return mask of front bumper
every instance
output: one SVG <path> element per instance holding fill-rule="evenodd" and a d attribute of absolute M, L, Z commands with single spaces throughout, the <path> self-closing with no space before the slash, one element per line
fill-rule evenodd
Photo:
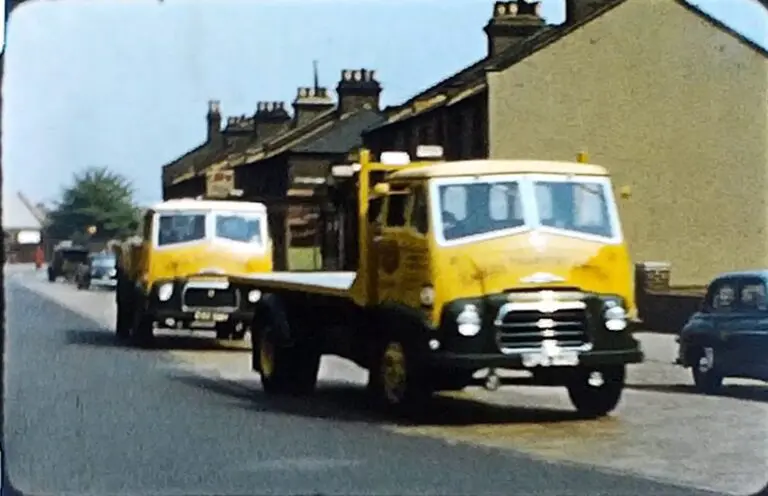
<path fill-rule="evenodd" d="M 178 309 L 168 308 L 155 308 L 150 312 L 154 320 L 161 322 L 169 320 L 173 320 L 175 324 L 182 324 L 186 325 L 195 322 L 200 322 L 220 325 L 242 323 L 250 325 L 253 319 L 254 312 L 244 311 L 239 310 L 233 311 L 220 311 L 216 309 L 209 309 L 193 311 L 186 311 Z M 198 312 L 207 313 L 211 315 L 216 314 L 226 314 L 226 320 L 216 320 L 200 319 Z"/>
<path fill-rule="evenodd" d="M 437 351 L 424 358 L 426 365 L 431 368 L 473 371 L 485 368 L 495 368 L 517 370 L 531 370 L 535 368 L 546 368 L 544 367 L 526 367 L 523 363 L 523 353 L 504 354 L 484 353 L 471 353 L 467 354 Z M 590 368 L 638 363 L 642 362 L 644 358 L 643 352 L 637 348 L 627 350 L 591 351 L 580 352 L 578 366 Z M 569 368 L 556 366 L 547 368 Z"/>

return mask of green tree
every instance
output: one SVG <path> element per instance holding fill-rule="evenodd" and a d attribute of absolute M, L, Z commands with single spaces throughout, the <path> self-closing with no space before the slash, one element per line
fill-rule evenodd
<path fill-rule="evenodd" d="M 61 199 L 49 213 L 47 230 L 48 236 L 58 239 L 71 239 L 77 242 L 89 238 L 103 240 L 133 235 L 139 227 L 139 211 L 133 202 L 134 190 L 132 184 L 127 178 L 104 167 L 91 167 L 82 172 L 75 174 L 71 185 L 64 189 Z"/>

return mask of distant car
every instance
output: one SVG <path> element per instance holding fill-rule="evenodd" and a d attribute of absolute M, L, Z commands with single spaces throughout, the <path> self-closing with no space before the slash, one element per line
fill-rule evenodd
<path fill-rule="evenodd" d="M 63 277 L 68 280 L 72 280 L 75 276 L 79 266 L 87 260 L 89 252 L 86 248 L 80 247 L 67 247 L 63 248 L 59 248 L 54 251 L 53 257 L 47 269 L 49 282 L 55 282 L 59 277 Z"/>
<path fill-rule="evenodd" d="M 112 253 L 98 253 L 89 255 L 87 261 L 81 265 L 76 275 L 75 280 L 78 289 L 88 289 L 92 286 L 97 286 L 114 288 L 116 285 L 116 277 L 117 273 L 116 264 L 116 256 Z"/>
<path fill-rule="evenodd" d="M 705 394 L 714 394 L 718 392 L 724 379 L 728 377 L 768 381 L 768 271 L 733 272 L 720 275 L 711 282 L 700 310 L 692 315 L 682 330 L 678 339 L 679 346 L 677 363 L 685 367 L 691 367 L 696 389 Z"/>

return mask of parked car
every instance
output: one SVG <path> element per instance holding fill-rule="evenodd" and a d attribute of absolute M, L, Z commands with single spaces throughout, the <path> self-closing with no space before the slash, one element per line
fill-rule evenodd
<path fill-rule="evenodd" d="M 63 277 L 68 280 L 72 280 L 75 276 L 79 266 L 87 260 L 89 252 L 85 247 L 70 246 L 68 247 L 57 248 L 54 252 L 52 260 L 47 269 L 49 282 L 55 282 L 59 277 Z"/>
<path fill-rule="evenodd" d="M 678 337 L 679 346 L 677 364 L 691 368 L 696 389 L 705 394 L 714 394 L 719 390 L 725 378 L 743 378 L 768 381 L 768 270 L 764 271 L 733 272 L 720 275 L 710 283 L 700 310 L 691 316 Z"/>
<path fill-rule="evenodd" d="M 106 252 L 90 254 L 85 263 L 82 264 L 76 274 L 75 281 L 78 289 L 88 289 L 92 286 L 96 286 L 114 288 L 117 280 L 116 257 L 113 253 Z"/>

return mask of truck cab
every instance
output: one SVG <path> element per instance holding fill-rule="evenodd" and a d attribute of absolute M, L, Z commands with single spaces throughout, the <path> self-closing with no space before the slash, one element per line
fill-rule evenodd
<path fill-rule="evenodd" d="M 231 283 L 228 275 L 268 272 L 272 270 L 272 243 L 268 232 L 266 207 L 262 203 L 190 199 L 165 201 L 148 210 L 144 217 L 143 236 L 125 243 L 118 250 L 117 314 L 116 331 L 119 336 L 132 338 L 141 343 L 150 342 L 155 329 L 215 330 L 219 339 L 243 339 L 253 315 L 253 304 L 247 291 Z"/>
<path fill-rule="evenodd" d="M 374 163 L 364 150 L 354 175 L 358 187 L 358 271 L 348 274 L 348 286 L 342 287 L 343 273 L 309 276 L 276 273 L 250 282 L 265 294 L 260 301 L 264 322 L 273 322 L 267 329 L 259 329 L 253 367 L 261 371 L 266 390 L 273 384 L 280 357 L 299 349 L 302 363 L 316 363 L 307 357 L 327 353 L 351 359 L 370 371 L 369 389 L 387 406 L 412 405 L 435 391 L 461 389 L 476 382 L 494 390 L 505 382 L 498 370 L 509 369 L 528 372 L 532 384 L 565 385 L 576 409 L 590 416 L 602 416 L 615 408 L 623 391 L 626 364 L 641 362 L 644 357 L 631 333 L 635 314 L 633 272 L 608 171 L 602 167 L 585 163 L 526 160 L 421 161 L 414 164 L 405 153 L 387 153 Z M 306 381 L 316 380 L 316 368 L 307 366 Z"/>

